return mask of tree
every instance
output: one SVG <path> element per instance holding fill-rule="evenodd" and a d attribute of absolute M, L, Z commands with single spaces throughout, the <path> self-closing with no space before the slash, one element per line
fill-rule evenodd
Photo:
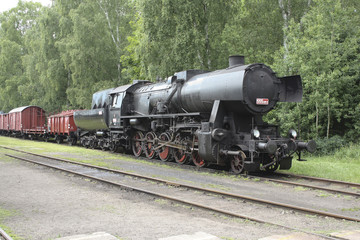
<path fill-rule="evenodd" d="M 60 18 L 59 14 L 55 11 L 55 8 L 44 8 L 37 20 L 37 25 L 32 27 L 25 39 L 25 45 L 29 52 L 23 57 L 23 63 L 25 70 L 26 77 L 28 80 L 26 85 L 22 86 L 22 89 L 27 89 L 27 95 L 24 97 L 28 103 L 42 106 L 49 112 L 57 112 L 62 110 L 62 108 L 68 108 L 66 90 L 68 83 L 67 73 L 62 62 L 61 61 L 59 52 L 55 45 L 56 41 L 58 41 L 60 34 L 59 20 Z"/>
<path fill-rule="evenodd" d="M 154 79 L 159 76 L 164 77 L 172 75 L 174 72 L 192 68 L 209 69 L 214 69 L 218 68 L 219 62 L 219 54 L 222 49 L 215 48 L 220 41 L 221 32 L 225 25 L 227 13 L 231 10 L 229 1 L 211 1 L 207 0 L 193 1 L 188 1 L 184 0 L 178 1 L 165 0 L 161 1 L 152 0 L 148 0 L 139 2 L 141 16 L 139 20 L 142 24 L 143 38 L 139 43 L 140 52 L 139 56 L 143 66 L 143 70 L 150 79 Z"/>
<path fill-rule="evenodd" d="M 353 133 L 351 125 L 359 121 L 353 117 L 358 113 L 354 110 L 359 100 L 359 54 L 360 50 L 359 45 L 360 30 L 357 23 L 360 19 L 358 12 L 354 7 L 339 0 L 335 1 L 320 1 L 316 0 L 299 24 L 291 20 L 288 30 L 288 50 L 282 49 L 279 53 L 275 65 L 276 70 L 285 74 L 299 74 L 303 77 L 304 101 L 299 105 L 291 105 L 290 109 L 294 112 L 288 121 L 300 119 L 302 123 L 300 129 L 309 137 L 329 137 L 336 134 L 343 135 L 349 130 Z M 277 113 L 281 116 L 288 111 L 289 104 L 284 104 Z M 282 119 L 276 119 L 283 123 Z M 282 57 L 286 54 L 286 58 Z"/>
<path fill-rule="evenodd" d="M 123 68 L 122 65 L 121 58 L 125 53 L 125 49 L 128 44 L 127 38 L 130 34 L 132 29 L 130 24 L 134 17 L 135 7 L 130 4 L 127 0 L 97 0 L 97 2 L 106 19 L 109 32 L 114 46 L 116 50 L 117 64 L 118 75 L 117 80 L 117 84 L 125 84 L 129 80 L 122 78 L 122 72 Z"/>
<path fill-rule="evenodd" d="M 26 85 L 27 80 L 24 74 L 25 69 L 22 63 L 22 58 L 28 51 L 24 43 L 25 36 L 33 26 L 37 24 L 36 20 L 39 14 L 41 6 L 39 3 L 36 3 L 19 1 L 19 3 L 17 7 L 5 12 L 0 15 L 0 94 L 1 108 L 6 111 L 24 104 L 29 104 L 24 101 L 24 94 L 26 94 L 26 89 L 21 88 L 22 85 Z"/>
<path fill-rule="evenodd" d="M 92 94 L 98 90 L 113 87 L 125 83 L 121 76 L 121 64 L 120 59 L 127 42 L 124 40 L 129 32 L 130 26 L 127 19 L 130 14 L 126 11 L 130 11 L 125 1 L 120 2 L 111 0 L 103 1 L 82 1 L 79 5 L 75 4 L 76 8 L 65 12 L 60 21 L 63 25 L 65 35 L 55 44 L 59 50 L 61 58 L 68 73 L 69 81 L 66 91 L 70 105 L 74 108 L 84 108 L 90 106 Z M 66 6 L 57 6 L 61 9 L 67 9 Z M 73 31 L 68 31 L 69 27 Z"/>

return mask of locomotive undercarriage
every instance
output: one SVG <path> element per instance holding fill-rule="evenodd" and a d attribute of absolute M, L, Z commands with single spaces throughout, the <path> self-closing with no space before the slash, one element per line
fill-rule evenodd
<path fill-rule="evenodd" d="M 256 125 L 250 124 L 246 132 L 239 131 L 236 116 L 224 115 L 211 122 L 211 117 L 193 113 L 188 115 L 169 114 L 158 116 L 154 115 L 150 118 L 133 117 L 125 119 L 122 129 L 111 129 L 107 131 L 83 132 L 78 133 L 80 144 L 88 148 L 98 148 L 115 152 L 131 151 L 136 157 L 143 156 L 149 159 L 158 158 L 163 161 L 175 161 L 180 164 L 187 164 L 192 163 L 199 167 L 215 164 L 227 167 L 237 174 L 246 171 L 274 171 L 278 169 L 290 169 L 293 156 L 297 151 L 307 147 L 307 144 L 297 142 L 295 139 L 278 137 L 277 128 L 263 123 Z M 261 132 L 262 137 L 255 137 L 252 128 Z"/>
<path fill-rule="evenodd" d="M 130 149 L 130 144 L 127 136 L 121 133 L 123 132 L 113 131 L 108 131 L 86 132 L 81 132 L 81 131 L 77 134 L 81 137 L 79 137 L 80 143 L 83 147 L 97 149 L 105 150 L 109 150 L 113 152 L 123 152 L 129 149 Z"/>
<path fill-rule="evenodd" d="M 291 140 L 287 139 L 260 139 L 256 140 L 252 139 L 250 133 L 235 133 L 229 129 L 212 128 L 208 122 L 204 122 L 201 118 L 191 117 L 176 117 L 172 118 L 165 118 L 153 119 L 145 124 L 147 128 L 143 124 L 137 129 L 132 129 L 131 145 L 132 151 L 135 156 L 144 156 L 150 159 L 157 158 L 163 161 L 169 161 L 174 160 L 180 164 L 192 163 L 198 167 L 202 167 L 213 164 L 217 165 L 228 166 L 235 173 L 240 173 L 244 171 L 256 171 L 260 170 L 271 171 L 275 171 L 279 166 L 283 169 L 289 169 L 291 165 L 293 150 L 285 142 Z M 229 125 L 227 120 L 224 125 Z"/>
<path fill-rule="evenodd" d="M 143 130 L 136 129 L 132 129 L 132 150 L 134 155 L 137 156 L 143 155 L 149 159 L 158 158 L 163 161 L 171 161 L 173 160 L 180 164 L 184 164 L 192 162 L 199 167 L 206 166 L 205 162 L 198 156 L 197 149 L 197 139 L 194 132 L 201 126 L 195 118 L 181 117 L 175 117 L 173 118 L 163 118 L 153 119 L 148 123 L 148 127 L 140 127 Z M 134 127 L 139 128 L 139 126 Z"/>

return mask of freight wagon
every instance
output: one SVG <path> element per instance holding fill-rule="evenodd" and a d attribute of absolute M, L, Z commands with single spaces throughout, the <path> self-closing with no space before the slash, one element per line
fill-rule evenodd
<path fill-rule="evenodd" d="M 76 110 L 68 110 L 48 117 L 48 129 L 47 133 L 44 137 L 45 141 L 47 141 L 51 138 L 54 138 L 57 143 L 61 143 L 66 139 L 70 145 L 76 144 L 77 138 L 76 136 L 77 126 L 75 125 L 73 115 Z"/>
<path fill-rule="evenodd" d="M 11 110 L 8 114 L 8 122 L 9 128 L 8 130 L 10 135 L 26 138 L 36 138 L 43 135 L 46 130 L 46 119 L 45 112 L 42 108 L 35 106 L 25 106 L 17 108 Z M 6 117 L 3 124 L 6 124 Z"/>

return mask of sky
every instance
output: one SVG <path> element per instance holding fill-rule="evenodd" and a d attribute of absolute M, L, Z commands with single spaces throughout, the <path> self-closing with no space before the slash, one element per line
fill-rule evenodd
<path fill-rule="evenodd" d="M 0 5 L 0 12 L 6 11 L 17 6 L 18 0 L 1 0 Z M 50 6 L 51 2 L 51 0 L 22 0 L 25 1 L 39 2 L 43 5 L 46 6 Z"/>

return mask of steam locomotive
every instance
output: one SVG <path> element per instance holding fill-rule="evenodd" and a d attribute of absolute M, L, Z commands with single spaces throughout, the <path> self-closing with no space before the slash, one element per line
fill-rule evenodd
<path fill-rule="evenodd" d="M 275 107 L 278 102 L 300 102 L 302 98 L 302 86 L 300 76 L 290 76 L 278 78 L 269 66 L 262 64 L 254 64 L 244 65 L 244 56 L 230 56 L 228 68 L 211 72 L 199 70 L 189 70 L 176 73 L 163 82 L 155 83 L 148 81 L 136 80 L 131 84 L 97 92 L 93 95 L 92 106 L 90 110 L 75 111 L 73 116 L 77 129 L 71 140 L 74 144 L 78 140 L 83 146 L 96 148 L 107 149 L 114 151 L 127 150 L 132 151 L 135 156 L 145 155 L 149 159 L 158 157 L 163 161 L 175 160 L 178 164 L 184 164 L 192 161 L 196 166 L 201 167 L 211 164 L 227 166 L 234 172 L 266 170 L 271 171 L 278 169 L 290 169 L 295 154 L 301 162 L 301 151 L 315 152 L 316 146 L 315 141 L 304 142 L 297 139 L 297 134 L 295 130 L 289 130 L 289 137 L 280 137 L 278 126 L 268 124 L 262 120 L 263 116 Z"/>

